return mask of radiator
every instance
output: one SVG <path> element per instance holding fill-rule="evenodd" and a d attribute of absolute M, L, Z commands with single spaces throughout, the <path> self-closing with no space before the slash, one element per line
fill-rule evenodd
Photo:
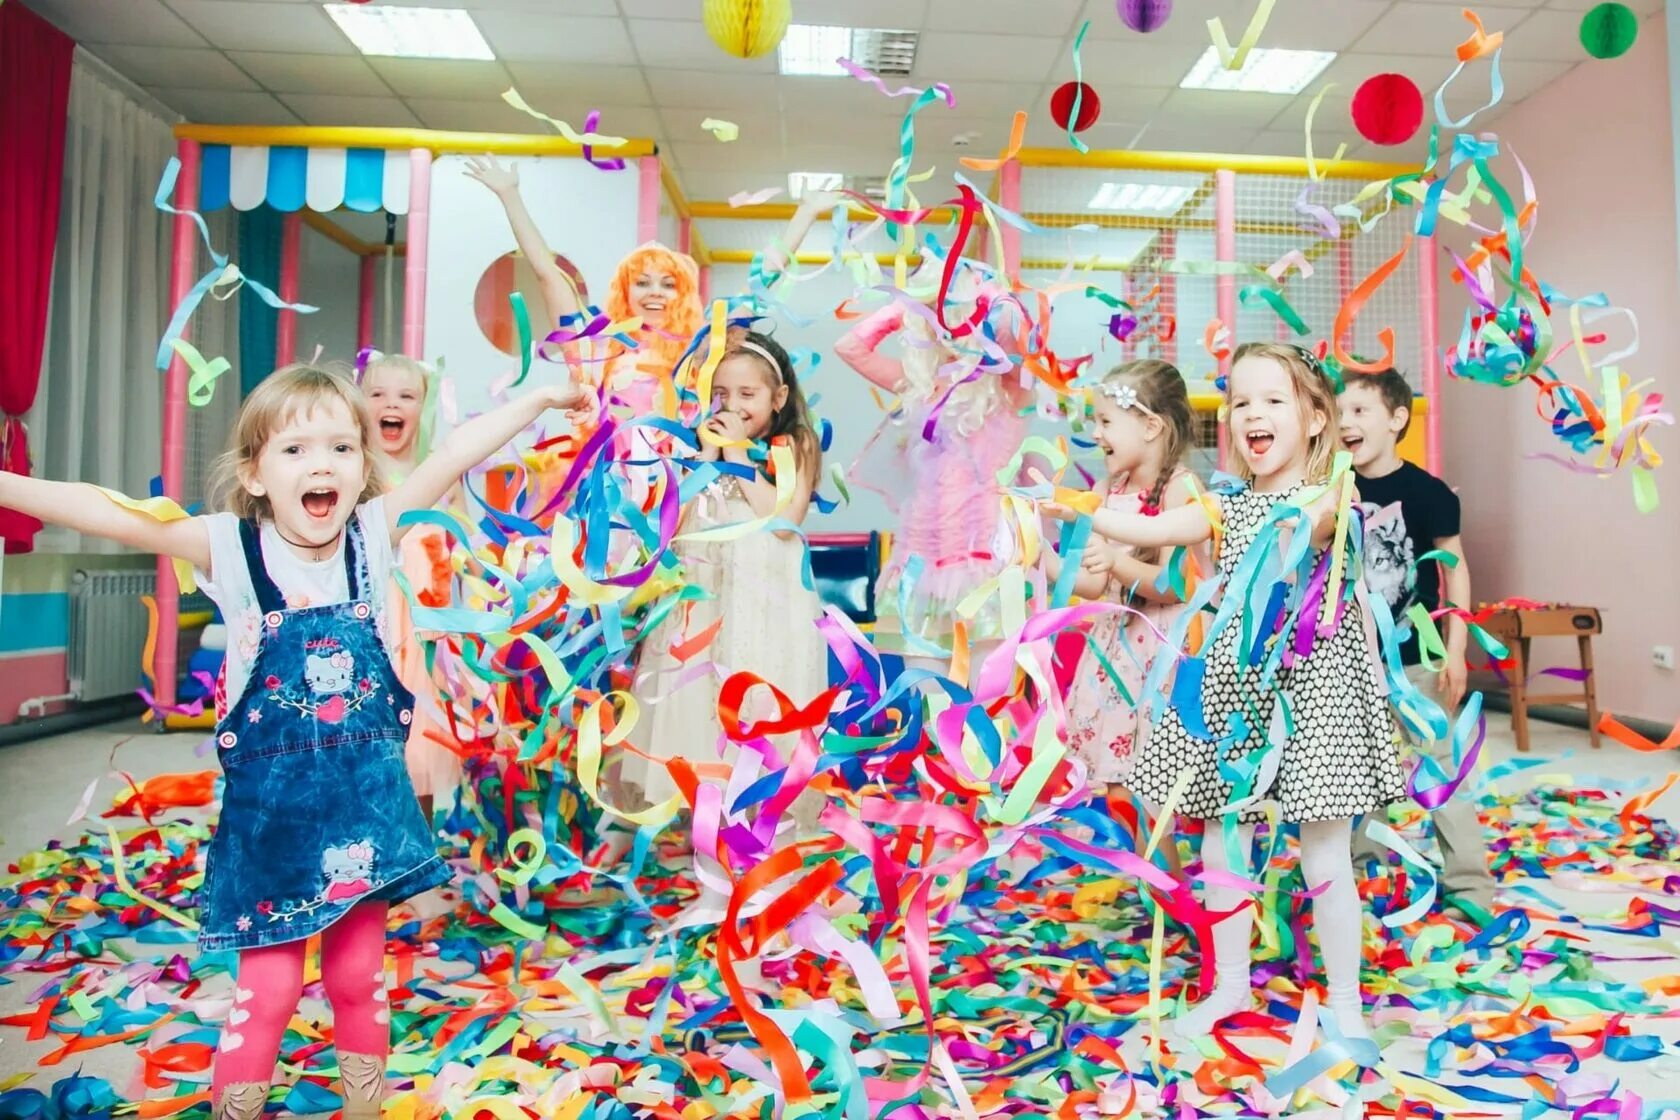
<path fill-rule="evenodd" d="M 67 655 L 69 691 L 80 702 L 94 702 L 133 692 L 140 685 L 142 656 L 148 629 L 148 614 L 139 596 L 155 594 L 156 572 L 143 570 L 76 570 L 71 577 L 70 624 Z"/>

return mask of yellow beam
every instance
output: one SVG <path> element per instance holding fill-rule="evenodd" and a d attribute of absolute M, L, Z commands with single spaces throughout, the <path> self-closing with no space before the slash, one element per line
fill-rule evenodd
<path fill-rule="evenodd" d="M 384 256 L 385 250 L 384 242 L 369 242 L 361 240 L 320 213 L 306 208 L 301 211 L 301 219 L 304 224 L 358 256 Z M 406 244 L 398 241 L 393 247 L 395 255 L 401 256 L 406 255 Z"/>
<path fill-rule="evenodd" d="M 718 249 L 709 251 L 709 264 L 750 264 L 756 254 L 752 251 L 741 249 Z M 826 265 L 833 261 L 833 254 L 818 252 L 800 252 L 795 255 L 796 263 L 804 265 Z M 894 265 L 897 258 L 891 254 L 875 254 L 874 258 L 877 263 L 884 266 Z M 912 255 L 906 258 L 908 265 L 917 266 L 921 263 L 920 255 Z"/>
<path fill-rule="evenodd" d="M 692 217 L 689 203 L 668 162 L 662 160 L 660 164 L 661 181 L 674 210 L 679 217 L 687 219 Z"/>
<path fill-rule="evenodd" d="M 302 223 L 357 256 L 368 255 L 372 246 L 351 234 L 318 212 L 306 208 L 302 212 Z"/>
<path fill-rule="evenodd" d="M 1048 228 L 1067 228 L 1080 225 L 1091 225 L 1099 228 L 1157 230 L 1165 229 L 1212 230 L 1215 225 L 1213 219 L 1181 218 L 1083 212 L 1077 213 L 1028 212 L 1020 216 L 1034 224 Z M 731 207 L 725 202 L 690 202 L 691 217 L 698 219 L 731 220 L 785 221 L 791 219 L 796 207 L 786 204 L 763 204 L 756 206 Z M 1238 222 L 1235 230 L 1240 233 L 1295 234 L 1300 231 L 1290 223 Z M 930 211 L 926 221 L 938 223 L 949 221 L 957 213 L 947 207 Z M 851 220 L 866 221 L 876 217 L 872 212 L 854 207 L 850 211 Z"/>
<path fill-rule="evenodd" d="M 426 149 L 436 154 L 454 153 L 539 156 L 581 156 L 581 147 L 557 136 L 438 131 L 396 128 L 277 126 L 230 126 L 183 123 L 174 126 L 174 136 L 204 143 L 257 146 L 294 146 L 312 148 L 368 148 L 392 150 Z M 634 157 L 655 154 L 658 148 L 652 139 L 627 138 L 621 146 L 596 145 L 594 150 L 617 156 Z"/>
<path fill-rule="evenodd" d="M 1023 148 L 1016 157 L 1023 166 L 1163 171 L 1210 172 L 1226 169 L 1241 173 L 1307 176 L 1308 168 L 1306 158 L 1183 152 L 1140 152 L 1116 150 L 1095 150 L 1082 154 L 1070 148 Z M 1376 180 L 1420 172 L 1421 164 L 1368 161 L 1344 161 L 1332 164 L 1320 161 L 1318 169 L 1321 176 L 1330 178 Z"/>
<path fill-rule="evenodd" d="M 691 226 L 690 231 L 690 255 L 699 265 L 708 266 L 713 263 L 713 255 L 698 228 Z"/>
<path fill-rule="evenodd" d="M 689 204 L 691 217 L 699 219 L 755 220 L 762 221 L 786 221 L 792 218 L 798 208 L 794 204 L 772 203 L 735 207 L 726 202 L 696 201 Z M 931 210 L 924 220 L 932 222 L 950 221 L 958 212 L 950 207 Z M 857 221 L 873 220 L 876 216 L 874 212 L 852 205 L 849 209 L 849 219 Z M 824 217 L 832 211 L 825 211 L 819 217 Z"/>
<path fill-rule="evenodd" d="M 1021 270 L 1047 271 L 1059 271 L 1070 266 L 1075 274 L 1086 271 L 1111 272 L 1125 272 L 1131 270 L 1134 263 L 1133 259 L 1123 260 L 1111 258 L 1102 258 L 1093 262 L 1086 260 L 1075 260 L 1071 261 L 1045 258 L 1028 258 L 1022 260 L 1019 266 Z"/>

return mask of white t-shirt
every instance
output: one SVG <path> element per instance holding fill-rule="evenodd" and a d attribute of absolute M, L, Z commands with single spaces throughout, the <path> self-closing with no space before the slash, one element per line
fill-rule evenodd
<path fill-rule="evenodd" d="M 227 512 L 207 516 L 211 555 L 211 572 L 194 572 L 200 588 L 218 606 L 227 625 L 225 673 L 227 702 L 234 705 L 243 693 L 257 649 L 263 617 L 245 560 L 237 516 Z M 264 522 L 259 533 L 263 558 L 269 575 L 292 610 L 347 602 L 351 595 L 343 553 L 343 538 L 331 557 L 317 562 L 302 560 L 281 538 L 272 522 Z M 386 600 L 394 559 L 383 497 L 377 497 L 359 506 L 354 514 L 361 527 L 361 546 L 369 577 L 369 595 L 379 633 L 390 650 L 393 629 L 385 624 Z"/>

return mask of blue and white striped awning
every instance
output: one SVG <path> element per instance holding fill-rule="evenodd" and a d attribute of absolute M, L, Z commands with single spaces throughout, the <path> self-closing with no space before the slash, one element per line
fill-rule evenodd
<path fill-rule="evenodd" d="M 364 212 L 385 211 L 402 216 L 409 209 L 410 163 L 409 152 L 359 148 L 310 148 L 291 146 L 238 146 L 207 144 L 202 149 L 199 210 L 212 211 L 230 205 L 243 212 L 265 204 L 281 212 L 293 212 L 305 207 L 326 213 L 342 208 Z"/>

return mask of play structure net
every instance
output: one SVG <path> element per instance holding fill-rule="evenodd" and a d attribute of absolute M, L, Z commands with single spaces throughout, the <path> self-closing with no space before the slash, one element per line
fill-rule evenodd
<path fill-rule="evenodd" d="M 1366 228 L 1346 209 L 1375 174 L 1314 180 L 1285 159 L 1276 170 L 1234 172 L 1230 207 L 1219 205 L 1216 173 L 1204 157 L 1196 168 L 1174 169 L 1170 157 L 1144 156 L 1150 168 L 1041 166 L 1023 157 L 1019 210 L 1042 231 L 1022 235 L 1022 276 L 1041 284 L 1072 265 L 1077 278 L 1136 304 L 1142 312 L 1140 325 L 1125 344 L 1106 337 L 1110 311 L 1097 300 L 1058 301 L 1055 331 L 1067 352 L 1084 352 L 1083 339 L 1099 340 L 1097 368 L 1138 357 L 1163 357 L 1181 368 L 1198 399 L 1200 467 L 1210 466 L 1216 434 L 1214 383 L 1219 364 L 1207 345 L 1210 325 L 1219 317 L 1220 261 L 1268 270 L 1294 252 L 1311 269 L 1308 276 L 1298 263 L 1289 264 L 1279 291 L 1309 330 L 1299 335 L 1262 299 L 1236 300 L 1229 344 L 1259 340 L 1295 341 L 1311 347 L 1330 337 L 1338 310 L 1366 277 L 1402 250 L 1409 227 L 1406 211 L 1390 215 Z M 1367 301 L 1343 339 L 1350 353 L 1369 360 L 1382 354 L 1377 332 L 1388 326 L 1395 332 L 1395 363 L 1420 396 L 1426 388 L 1422 366 L 1425 348 L 1417 257 L 1409 253 L 1400 267 Z M 1250 272 L 1226 281 L 1237 295 L 1261 279 Z M 1376 215 L 1383 202 L 1380 195 L 1359 208 L 1367 220 Z M 1222 239 L 1235 251 L 1220 253 Z"/>

